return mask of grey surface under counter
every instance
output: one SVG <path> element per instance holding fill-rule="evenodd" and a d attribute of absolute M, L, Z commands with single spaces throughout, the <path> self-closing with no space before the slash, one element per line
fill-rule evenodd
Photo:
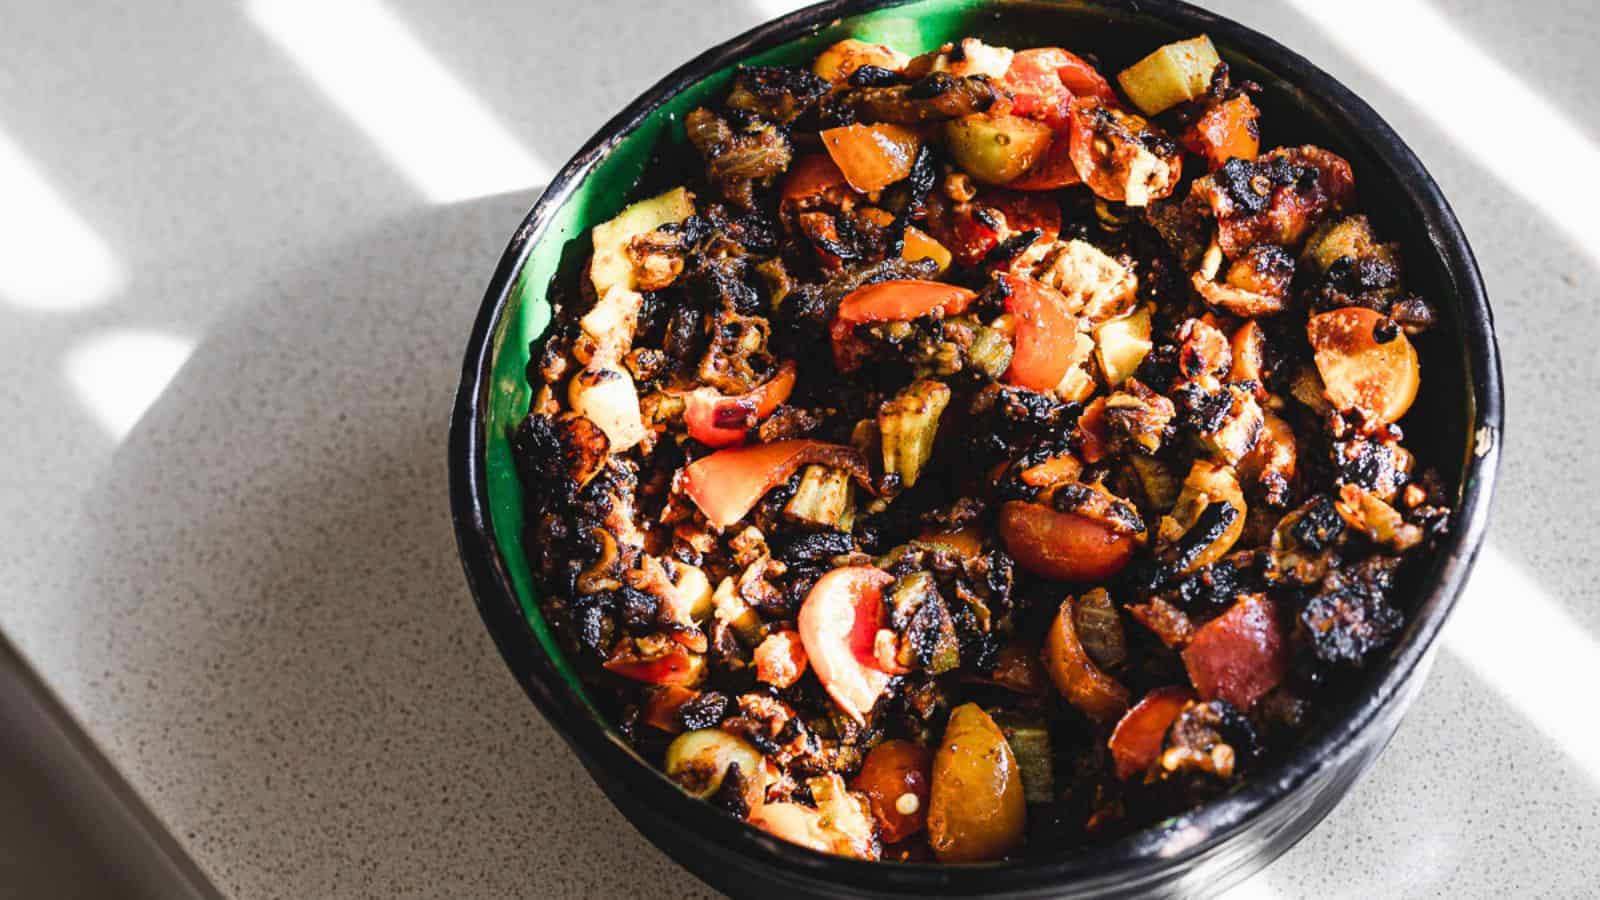
<path fill-rule="evenodd" d="M 0 294 L 0 415 L 7 463 L 0 492 L 0 624 L 183 846 L 228 895 L 243 897 L 702 895 L 703 887 L 644 843 L 607 804 L 504 671 L 467 598 L 450 531 L 442 466 L 445 426 L 467 328 L 503 244 L 549 172 L 626 100 L 697 51 L 781 10 L 780 2 L 516 4 L 381 0 L 351 6 L 162 0 L 138 4 L 12 0 L 0 41 L 0 134 L 69 216 L 62 240 L 99 249 L 72 257 L 83 290 L 47 303 Z M 1413 145 L 1443 185 L 1475 242 L 1497 311 L 1512 411 L 1491 547 L 1418 704 L 1378 766 L 1311 837 L 1239 891 L 1261 897 L 1581 896 L 1600 880 L 1600 765 L 1580 689 L 1595 678 L 1597 484 L 1597 321 L 1590 299 L 1600 266 L 1581 237 L 1588 225 L 1539 173 L 1571 168 L 1573 197 L 1591 196 L 1600 97 L 1585 87 L 1600 28 L 1582 3 L 1416 0 L 1340 5 L 1337 35 L 1296 5 L 1232 0 L 1215 6 L 1302 51 L 1367 97 Z M 1508 78 L 1542 100 L 1533 117 L 1509 109 L 1495 127 L 1528 130 L 1515 155 L 1487 165 L 1468 113 L 1505 93 Z M 1410 56 L 1373 54 L 1396 34 L 1409 35 L 1421 54 L 1468 49 L 1497 67 L 1432 75 Z M 405 67 L 418 94 L 385 97 L 374 67 L 420 53 L 427 65 Z M 428 134 L 403 114 L 441 102 L 463 131 Z M 379 26 L 343 44 L 317 38 L 352 24 Z M 468 178 L 438 161 L 480 160 Z M 1419 10 L 1450 30 L 1415 27 Z"/>
<path fill-rule="evenodd" d="M 0 793 L 0 883 L 9 897 L 61 900 L 219 900 L 220 895 L 100 753 L 9 643 L 0 638 L 0 772 L 5 772 L 5 790 Z"/>

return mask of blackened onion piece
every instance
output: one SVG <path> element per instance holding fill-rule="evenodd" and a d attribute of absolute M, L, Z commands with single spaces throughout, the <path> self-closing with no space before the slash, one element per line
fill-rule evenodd
<path fill-rule="evenodd" d="M 746 66 L 739 69 L 732 89 L 725 103 L 726 107 L 754 114 L 771 121 L 786 125 L 794 121 L 813 107 L 829 88 L 828 82 L 807 70 L 796 66 Z"/>
<path fill-rule="evenodd" d="M 994 103 L 998 95 L 992 83 L 984 76 L 955 77 L 945 72 L 933 72 L 910 84 L 884 87 L 849 88 L 831 101 L 829 105 L 850 110 L 860 121 L 900 124 L 945 121 L 987 111 Z"/>

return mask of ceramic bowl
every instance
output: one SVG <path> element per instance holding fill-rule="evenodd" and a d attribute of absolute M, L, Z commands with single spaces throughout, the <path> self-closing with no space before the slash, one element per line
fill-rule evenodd
<path fill-rule="evenodd" d="M 1500 442 L 1502 391 L 1490 309 L 1469 245 L 1438 187 L 1406 144 L 1368 105 L 1327 74 L 1272 39 L 1224 18 L 1173 0 L 1046 2 L 1035 0 L 840 0 L 800 10 L 706 51 L 662 80 L 613 118 L 564 166 L 513 236 L 491 282 L 470 337 L 448 445 L 453 512 L 464 567 L 483 619 L 520 684 L 632 824 L 671 857 L 715 887 L 735 896 L 834 897 L 1196 897 L 1217 894 L 1285 851 L 1324 817 L 1383 749 L 1427 676 L 1432 644 L 1462 588 L 1483 536 Z M 525 367 L 550 314 L 544 298 L 553 279 L 575 279 L 589 251 L 586 229 L 614 215 L 629 199 L 679 176 L 665 160 L 681 159 L 683 114 L 725 92 L 736 64 L 804 63 L 832 41 L 859 36 L 914 54 L 967 34 L 1012 47 L 1056 45 L 1095 54 L 1106 72 L 1115 72 L 1164 42 L 1208 33 L 1235 74 L 1262 84 L 1263 145 L 1318 143 L 1344 155 L 1354 167 L 1361 204 L 1383 235 L 1403 243 L 1410 287 L 1435 302 L 1442 324 L 1419 341 L 1425 375 L 1423 391 L 1405 424 L 1408 444 L 1455 487 L 1459 510 L 1439 551 L 1408 584 L 1409 625 L 1391 653 L 1369 671 L 1355 698 L 1299 746 L 1218 800 L 1113 842 L 1036 854 L 1024 860 L 969 866 L 865 862 L 823 855 L 772 838 L 685 794 L 637 755 L 591 702 L 541 616 L 524 553 L 521 492 L 506 438 L 529 407 Z"/>

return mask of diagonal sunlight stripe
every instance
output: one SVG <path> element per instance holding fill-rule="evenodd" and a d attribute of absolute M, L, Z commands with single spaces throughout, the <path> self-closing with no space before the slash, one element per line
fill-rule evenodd
<path fill-rule="evenodd" d="M 126 277 L 119 262 L 99 235 L 70 207 L 14 142 L 0 131 L 0 243 L 5 256 L 0 261 L 0 298 L 24 308 L 49 311 L 65 311 L 85 308 L 104 301 L 121 287 Z"/>
<path fill-rule="evenodd" d="M 63 375 L 82 405 L 115 442 L 120 443 L 162 394 L 197 346 L 192 339 L 157 331 L 120 329 L 95 334 L 72 346 L 63 358 Z"/>
<path fill-rule="evenodd" d="M 549 179 L 548 169 L 519 144 L 483 103 L 450 72 L 378 0 L 250 0 L 248 14 L 376 144 L 398 169 L 433 203 L 448 203 L 535 186 Z"/>
<path fill-rule="evenodd" d="M 1320 28 L 1320 32 L 1428 118 L 1453 140 L 1454 146 L 1546 215 L 1580 249 L 1600 261 L 1600 247 L 1594 243 L 1590 225 L 1600 192 L 1593 173 L 1600 172 L 1600 149 L 1558 108 L 1423 0 L 1288 0 L 1291 5 Z"/>
<path fill-rule="evenodd" d="M 1491 545 L 1484 546 L 1468 588 L 1442 637 L 1445 646 L 1580 767 L 1587 776 L 1600 783 L 1600 734 L 1593 723 L 1593 686 L 1600 683 L 1600 643 L 1551 595 Z"/>

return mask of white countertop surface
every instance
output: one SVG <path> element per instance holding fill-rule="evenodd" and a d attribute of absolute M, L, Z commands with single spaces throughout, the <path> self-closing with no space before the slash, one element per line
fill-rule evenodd
<path fill-rule="evenodd" d="M 504 242 L 552 171 L 625 101 L 694 53 L 788 8 L 782 0 L 466 4 L 444 0 L 8 1 L 0 44 L 0 624 L 219 888 L 238 898 L 701 896 L 706 889 L 633 832 L 513 684 L 467 595 L 448 518 L 444 453 L 447 420 L 468 328 Z M 1318 830 L 1232 896 L 1271 898 L 1578 896 L 1600 881 L 1600 730 L 1592 691 L 1600 681 L 1599 320 L 1594 303 L 1600 96 L 1591 86 L 1600 25 L 1582 0 L 1398 0 L 1345 4 L 1232 0 L 1213 5 L 1297 49 L 1363 94 L 1410 142 L 1443 186 L 1474 241 L 1498 316 L 1511 422 L 1490 544 L 1422 695 L 1385 756 Z"/>

